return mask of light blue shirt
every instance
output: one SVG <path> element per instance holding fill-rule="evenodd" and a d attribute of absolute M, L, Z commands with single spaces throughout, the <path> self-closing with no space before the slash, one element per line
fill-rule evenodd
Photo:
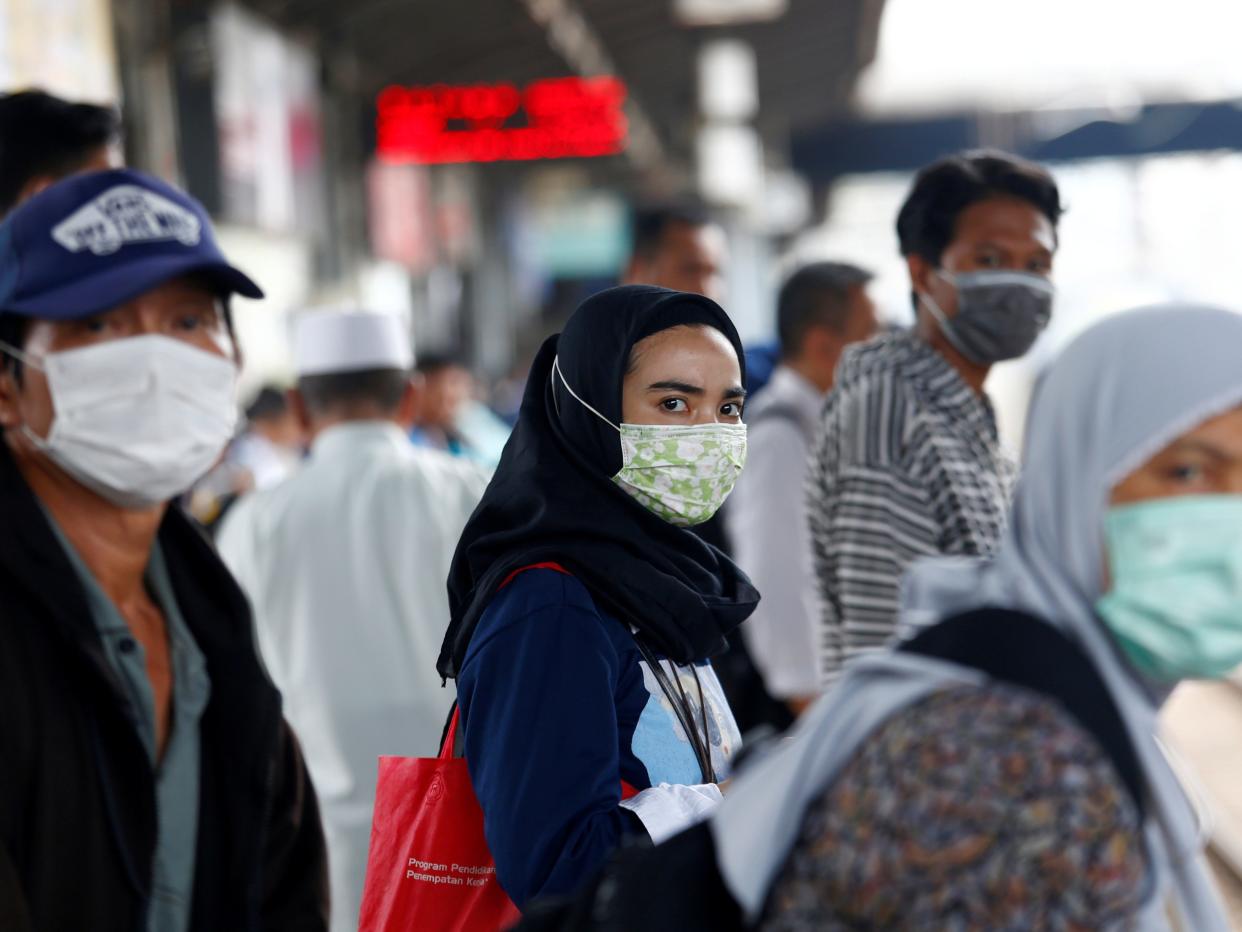
<path fill-rule="evenodd" d="M 189 929 L 195 872 L 199 803 L 200 761 L 200 720 L 210 695 L 210 682 L 204 659 L 177 606 L 161 547 L 155 543 L 145 577 L 148 590 L 165 617 L 172 670 L 172 704 L 169 731 L 162 759 L 157 759 L 154 694 L 146 669 L 145 651 L 124 619 L 50 515 L 49 521 L 81 583 L 106 655 L 129 702 L 130 716 L 148 753 L 156 777 L 157 837 L 147 927 L 151 932 L 185 932 Z"/>

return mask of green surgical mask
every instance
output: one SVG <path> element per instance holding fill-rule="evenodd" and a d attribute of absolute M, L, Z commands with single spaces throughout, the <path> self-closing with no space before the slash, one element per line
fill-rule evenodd
<path fill-rule="evenodd" d="M 570 395 L 619 433 L 622 453 L 622 467 L 611 479 L 652 513 L 677 526 L 693 526 L 709 520 L 720 508 L 731 492 L 745 463 L 747 447 L 747 432 L 745 424 L 655 425 L 621 423 L 614 424 L 576 394 L 560 372 L 559 361 L 554 361 L 554 371 Z"/>
<path fill-rule="evenodd" d="M 1242 663 L 1242 495 L 1207 495 L 1167 498 L 1112 508 L 1106 518 L 1106 538 L 1114 588 L 1097 603 L 1097 610 L 1131 664 L 1143 674 L 1167 683 L 1189 678 L 1220 679 Z"/>

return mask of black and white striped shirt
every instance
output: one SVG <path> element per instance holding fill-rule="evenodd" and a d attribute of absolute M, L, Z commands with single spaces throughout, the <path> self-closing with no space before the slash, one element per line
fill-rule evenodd
<path fill-rule="evenodd" d="M 987 399 L 977 395 L 943 357 L 912 332 L 889 334 L 846 351 L 824 409 L 810 467 L 808 499 L 815 569 L 825 609 L 819 635 L 820 670 L 825 685 L 832 684 L 847 661 L 884 646 L 895 630 L 901 575 L 916 558 L 938 554 L 989 555 L 998 543 L 1005 524 L 1015 465 L 999 448 L 994 415 Z"/>

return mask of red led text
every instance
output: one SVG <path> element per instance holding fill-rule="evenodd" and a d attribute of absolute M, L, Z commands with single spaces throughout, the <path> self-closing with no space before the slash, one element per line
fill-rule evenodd
<path fill-rule="evenodd" d="M 614 77 L 589 78 L 561 78 L 536 81 L 520 90 L 513 84 L 460 86 L 390 87 L 380 93 L 377 103 L 377 151 L 385 162 L 426 164 L 612 156 L 624 150 L 627 126 L 623 110 L 626 86 Z"/>

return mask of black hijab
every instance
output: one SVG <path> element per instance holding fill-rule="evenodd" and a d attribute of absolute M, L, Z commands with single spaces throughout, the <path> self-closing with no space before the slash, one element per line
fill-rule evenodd
<path fill-rule="evenodd" d="M 725 635 L 751 615 L 760 597 L 748 579 L 726 556 L 690 531 L 658 518 L 611 481 L 623 463 L 618 433 L 569 394 L 551 371 L 558 354 L 561 374 L 577 394 L 614 424 L 621 424 L 622 386 L 633 346 L 648 336 L 679 325 L 708 325 L 720 331 L 734 346 L 744 376 L 743 348 L 732 322 L 717 304 L 706 297 L 648 286 L 624 286 L 597 293 L 578 307 L 559 336 L 549 337 L 534 360 L 514 431 L 503 452 L 497 471 L 464 531 L 453 560 L 448 584 L 451 618 L 437 666 L 443 677 L 456 677 L 477 622 L 499 588 L 514 570 L 542 562 L 558 562 L 584 584 L 601 608 L 641 632 L 650 645 L 678 663 L 691 663 L 726 649 Z"/>

